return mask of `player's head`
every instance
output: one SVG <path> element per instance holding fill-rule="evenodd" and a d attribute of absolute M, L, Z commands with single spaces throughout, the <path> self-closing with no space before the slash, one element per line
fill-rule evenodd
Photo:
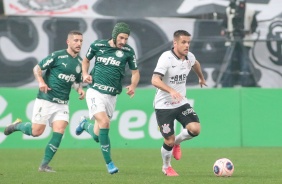
<path fill-rule="evenodd" d="M 83 37 L 81 32 L 75 30 L 68 32 L 67 43 L 68 47 L 68 51 L 75 53 L 73 54 L 78 54 L 80 52 L 83 40 Z"/>
<path fill-rule="evenodd" d="M 187 56 L 189 49 L 190 44 L 191 34 L 184 30 L 178 30 L 174 32 L 174 36 L 173 40 L 174 52 L 179 56 L 177 57 L 182 57 Z"/>
<path fill-rule="evenodd" d="M 120 22 L 116 24 L 113 29 L 112 33 L 112 37 L 113 41 L 116 46 L 116 47 L 121 48 L 127 43 L 128 38 L 130 34 L 130 29 L 128 25 L 129 24 L 127 24 L 123 22 Z"/>

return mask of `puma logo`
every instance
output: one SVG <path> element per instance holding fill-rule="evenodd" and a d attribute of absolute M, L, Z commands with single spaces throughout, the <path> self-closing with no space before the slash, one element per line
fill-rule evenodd
<path fill-rule="evenodd" d="M 62 63 L 65 67 L 66 69 L 67 64 L 63 63 Z"/>
<path fill-rule="evenodd" d="M 102 49 L 98 50 L 103 54 L 104 54 L 105 50 L 100 50 Z"/>

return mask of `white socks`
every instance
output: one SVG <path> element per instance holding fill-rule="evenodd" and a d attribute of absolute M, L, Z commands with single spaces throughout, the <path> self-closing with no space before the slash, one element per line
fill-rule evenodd
<path fill-rule="evenodd" d="M 182 141 L 191 139 L 194 137 L 190 135 L 189 136 L 187 129 L 184 129 L 180 132 L 181 133 L 177 135 L 175 139 L 175 144 L 178 145 L 179 145 Z"/>
<path fill-rule="evenodd" d="M 167 150 L 163 148 L 163 145 L 161 148 L 161 153 L 163 161 L 163 167 L 166 168 L 170 167 L 171 166 L 171 162 L 172 150 L 171 151 L 167 151 Z"/>

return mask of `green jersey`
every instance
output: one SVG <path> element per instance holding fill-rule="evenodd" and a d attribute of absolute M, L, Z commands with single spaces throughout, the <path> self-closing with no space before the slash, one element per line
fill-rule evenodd
<path fill-rule="evenodd" d="M 82 82 L 82 71 L 81 67 L 82 57 L 78 56 L 74 58 L 65 50 L 60 50 L 53 53 L 45 58 L 38 64 L 42 70 L 47 70 L 43 78 L 45 82 L 51 90 L 46 93 L 39 91 L 37 98 L 46 100 L 52 102 L 63 104 L 67 104 L 69 99 L 69 95 L 71 90 L 72 85 L 74 82 L 78 83 Z"/>
<path fill-rule="evenodd" d="M 122 90 L 122 80 L 125 75 L 125 67 L 127 63 L 131 70 L 138 70 L 137 66 L 135 54 L 134 50 L 127 44 L 123 47 L 121 49 L 117 48 L 111 47 L 108 42 L 110 40 L 98 40 L 93 42 L 90 46 L 86 55 L 87 60 L 91 60 L 95 55 L 95 64 L 93 68 L 90 73 L 92 77 L 92 83 L 88 86 L 102 93 L 107 94 L 113 95 L 120 94 Z"/>

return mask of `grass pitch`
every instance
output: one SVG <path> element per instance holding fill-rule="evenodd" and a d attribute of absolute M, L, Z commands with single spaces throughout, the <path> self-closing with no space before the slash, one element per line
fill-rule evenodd
<path fill-rule="evenodd" d="M 71 184 L 97 184 L 101 183 L 106 184 L 170 184 L 175 183 L 179 184 L 183 183 L 192 184 L 250 184 L 282 184 L 282 161 L 281 157 L 282 153 L 282 148 L 186 148 L 182 150 L 183 154 L 181 161 L 172 160 L 172 166 L 177 171 L 180 176 L 176 177 L 168 177 L 162 174 L 161 169 L 162 163 L 160 155 L 160 149 L 112 149 L 112 155 L 114 162 L 121 172 L 111 175 L 107 173 L 106 167 L 99 149 L 59 149 L 50 165 L 58 172 L 54 173 L 41 173 L 37 171 L 39 165 L 43 155 L 43 149 L 0 149 L 0 183 L 7 184 Z M 233 162 L 235 169 L 232 177 L 217 177 L 213 174 L 212 167 L 215 160 L 222 157 L 227 157 Z"/>

